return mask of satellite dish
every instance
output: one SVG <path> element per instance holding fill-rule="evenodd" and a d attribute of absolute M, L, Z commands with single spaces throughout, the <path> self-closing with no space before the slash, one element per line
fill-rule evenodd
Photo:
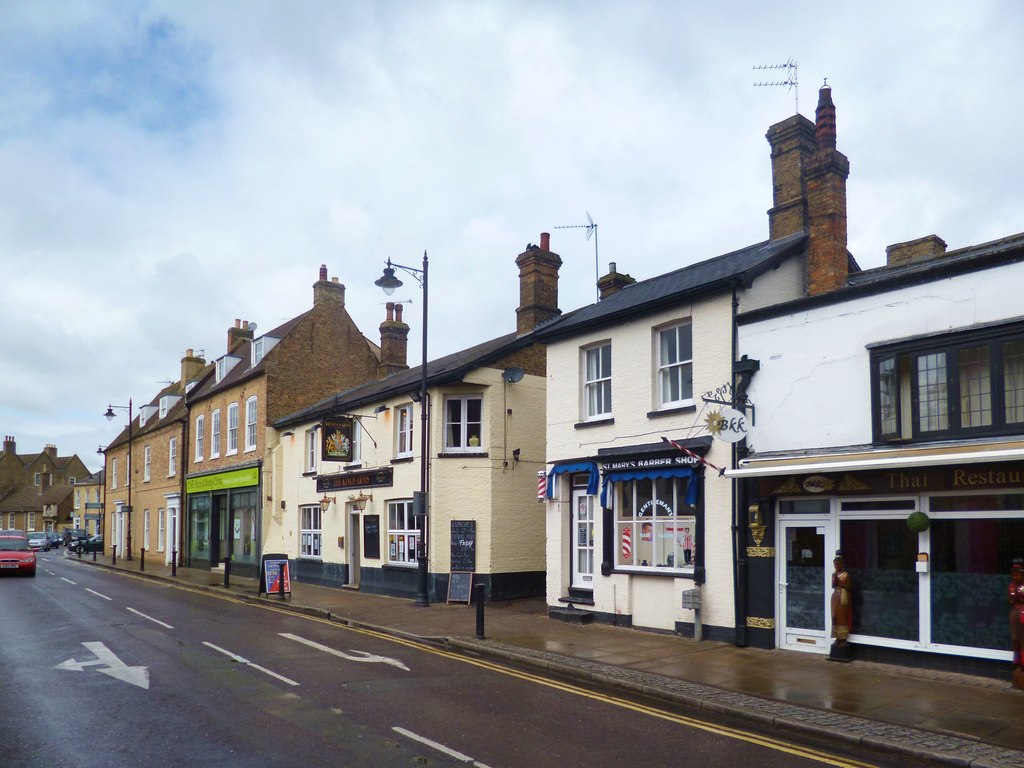
<path fill-rule="evenodd" d="M 502 379 L 509 383 L 515 383 L 520 381 L 523 377 L 525 373 L 522 368 L 515 367 L 511 367 L 504 370 L 502 374 Z"/>
<path fill-rule="evenodd" d="M 257 324 L 254 322 L 249 322 L 247 328 L 248 326 L 248 330 L 253 331 L 257 330 Z"/>

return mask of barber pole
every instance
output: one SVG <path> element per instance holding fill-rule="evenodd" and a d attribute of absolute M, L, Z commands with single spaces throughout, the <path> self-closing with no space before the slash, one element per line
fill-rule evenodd
<path fill-rule="evenodd" d="M 547 492 L 547 474 L 543 471 L 537 471 L 537 498 L 538 502 L 543 502 L 546 500 Z"/>
<path fill-rule="evenodd" d="M 623 527 L 622 536 L 622 543 L 621 547 L 623 560 L 628 561 L 632 560 L 632 535 L 630 526 Z"/>

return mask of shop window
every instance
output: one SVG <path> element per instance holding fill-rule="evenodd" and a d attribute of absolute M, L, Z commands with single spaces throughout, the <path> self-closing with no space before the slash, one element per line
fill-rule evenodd
<path fill-rule="evenodd" d="M 692 569 L 696 559 L 696 509 L 685 502 L 687 478 L 663 478 L 635 480 L 616 483 L 616 543 L 615 563 L 619 568 Z"/>
<path fill-rule="evenodd" d="M 909 530 L 903 517 L 894 519 L 842 520 L 840 526 L 841 545 L 846 567 L 851 578 L 853 606 L 853 634 L 910 641 L 917 641 L 919 637 L 919 581 L 916 569 L 917 554 L 919 550 L 918 534 Z"/>
<path fill-rule="evenodd" d="M 190 559 L 209 560 L 210 556 L 210 518 L 211 496 L 207 495 L 194 496 L 190 495 L 188 499 L 189 507 L 189 534 L 188 541 Z"/>
<path fill-rule="evenodd" d="M 693 404 L 692 361 L 692 327 L 688 322 L 657 330 L 657 369 L 658 403 L 660 407 L 678 407 Z"/>
<path fill-rule="evenodd" d="M 478 450 L 481 443 L 481 429 L 482 397 L 478 395 L 468 395 L 464 396 L 446 396 L 445 401 L 445 420 L 444 429 L 445 439 L 444 450 L 449 452 L 470 451 Z"/>
<path fill-rule="evenodd" d="M 1013 558 L 1024 552 L 1024 519 L 933 519 L 930 528 L 931 610 L 931 642 L 936 644 L 1004 650 L 1008 647 L 1006 587 Z"/>
<path fill-rule="evenodd" d="M 413 500 L 388 501 L 388 559 L 390 563 L 403 565 L 416 563 L 416 549 L 419 538 L 419 532 L 416 527 L 413 511 Z"/>
<path fill-rule="evenodd" d="M 611 414 L 612 404 L 611 369 L 611 342 L 606 342 L 600 345 L 583 350 L 584 383 L 583 387 L 584 409 L 585 419 L 603 418 Z"/>
<path fill-rule="evenodd" d="M 300 553 L 302 557 L 321 558 L 322 534 L 322 511 L 320 506 L 317 504 L 300 507 L 301 524 L 300 529 Z"/>
<path fill-rule="evenodd" d="M 945 336 L 873 351 L 871 356 L 875 439 L 880 442 L 932 440 L 1019 432 L 1024 420 L 1024 339 L 1005 337 L 1014 334 L 1019 337 L 1022 331 L 1018 324 L 1010 330 L 988 329 L 983 332 Z"/>
<path fill-rule="evenodd" d="M 230 496 L 230 512 L 231 526 L 230 530 L 232 559 L 236 562 L 248 564 L 255 563 L 255 547 L 256 491 L 233 491 Z"/>

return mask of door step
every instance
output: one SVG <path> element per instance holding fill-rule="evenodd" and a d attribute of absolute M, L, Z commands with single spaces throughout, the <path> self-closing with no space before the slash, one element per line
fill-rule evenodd
<path fill-rule="evenodd" d="M 572 603 L 568 603 L 565 607 L 548 607 L 548 617 L 568 623 L 583 624 L 591 623 L 594 619 L 594 615 L 592 611 L 577 609 Z"/>

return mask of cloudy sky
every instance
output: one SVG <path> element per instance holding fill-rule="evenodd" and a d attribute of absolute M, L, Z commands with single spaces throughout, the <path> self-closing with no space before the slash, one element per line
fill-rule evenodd
<path fill-rule="evenodd" d="M 849 158 L 849 249 L 864 268 L 883 265 L 885 245 L 935 233 L 955 249 L 1024 231 L 1024 152 L 1021 148 L 1024 6 L 1018 0 L 848 3 L 794 2 L 438 2 L 274 1 L 181 2 L 7 0 L 0 9 L 0 427 L 27 454 L 49 443 L 99 469 L 97 452 L 119 429 L 101 417 L 108 403 L 147 402 L 178 372 L 186 348 L 218 358 L 235 317 L 268 330 L 309 308 L 320 264 L 347 286 L 347 309 L 367 336 L 378 341 L 385 297 L 373 285 L 387 259 L 417 267 L 426 249 L 430 256 L 430 356 L 445 354 L 514 329 L 518 290 L 515 256 L 547 230 L 561 259 L 560 306 L 569 310 L 594 300 L 595 260 L 642 279 L 767 239 L 771 186 L 767 128 L 797 111 L 812 118 L 818 88 L 827 77 L 838 113 L 838 146 Z M 420 291 L 412 279 L 392 298 L 410 301 L 410 363 L 419 363 Z M 755 81 L 787 79 L 788 70 L 754 71 L 755 65 L 797 63 L 799 87 L 754 87 Z M 589 213 L 598 226 L 596 241 L 579 228 Z"/>

